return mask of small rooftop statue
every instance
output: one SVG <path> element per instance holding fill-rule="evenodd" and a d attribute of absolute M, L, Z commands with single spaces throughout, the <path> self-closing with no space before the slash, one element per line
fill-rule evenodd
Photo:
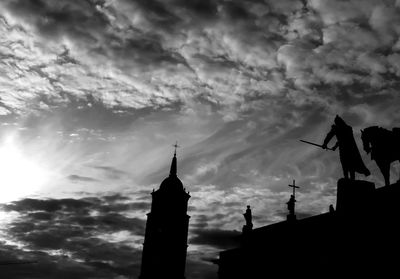
<path fill-rule="evenodd" d="M 246 223 L 243 227 L 242 229 L 243 233 L 246 233 L 252 230 L 253 226 L 252 219 L 252 213 L 250 207 L 250 205 L 247 205 L 247 207 L 246 211 L 243 215 L 245 219 Z"/>
<path fill-rule="evenodd" d="M 285 204 L 287 204 L 287 207 L 289 212 L 289 216 L 295 216 L 295 204 L 297 201 L 295 199 L 294 195 L 291 195 L 289 201 Z"/>
<path fill-rule="evenodd" d="M 295 203 L 297 202 L 295 198 L 295 190 L 300 187 L 295 185 L 295 180 L 293 180 L 293 184 L 291 184 L 287 185 L 293 189 L 293 191 L 292 196 L 291 194 L 289 201 L 285 204 L 287 204 L 287 206 L 289 213 L 287 216 L 287 221 L 296 220 L 295 209 Z"/>

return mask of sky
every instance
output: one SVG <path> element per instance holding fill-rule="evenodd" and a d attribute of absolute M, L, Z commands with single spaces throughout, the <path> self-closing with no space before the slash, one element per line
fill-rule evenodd
<path fill-rule="evenodd" d="M 400 1 L 387 0 L 120 0 L 1 0 L 0 8 L 0 263 L 21 260 L 38 262 L 17 267 L 0 265 L 0 272 L 4 278 L 97 278 L 125 279 L 138 277 L 146 218 L 150 208 L 151 194 L 168 174 L 175 141 L 181 146 L 178 150 L 178 175 L 192 196 L 189 202 L 189 243 L 186 274 L 188 279 L 217 278 L 217 266 L 211 262 L 221 250 L 232 247 L 245 222 L 242 215 L 249 204 L 252 208 L 254 228 L 285 220 L 290 192 L 288 185 L 294 178 L 300 187 L 297 194 L 296 215 L 301 218 L 328 211 L 328 205 L 336 203 L 336 182 L 342 175 L 338 153 L 300 143 L 300 138 L 321 144 L 338 113 L 351 127 L 365 163 L 372 173 L 366 180 L 383 186 L 383 179 L 376 165 L 362 149 L 360 129 L 376 125 L 389 129 L 400 125 Z M 391 183 L 399 179 L 399 163 L 391 165 Z"/>

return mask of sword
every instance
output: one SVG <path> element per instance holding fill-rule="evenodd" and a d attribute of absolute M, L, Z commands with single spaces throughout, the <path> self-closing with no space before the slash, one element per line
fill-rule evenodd
<path fill-rule="evenodd" d="M 323 148 L 322 145 L 321 145 L 311 142 L 303 140 L 300 140 L 301 142 L 316 146 L 322 148 Z M 334 149 L 326 147 L 328 148 L 325 149 L 334 151 Z"/>

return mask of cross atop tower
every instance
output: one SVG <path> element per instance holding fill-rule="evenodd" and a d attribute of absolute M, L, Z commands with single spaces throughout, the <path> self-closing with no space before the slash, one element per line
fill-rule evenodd
<path fill-rule="evenodd" d="M 295 190 L 296 188 L 300 188 L 300 187 L 295 185 L 295 180 L 293 180 L 293 184 L 291 184 L 287 185 L 292 188 L 293 188 L 293 195 L 295 198 Z"/>
<path fill-rule="evenodd" d="M 175 141 L 177 142 L 173 145 L 171 145 L 175 148 L 174 152 L 174 156 L 176 156 L 176 154 L 177 148 L 181 147 L 178 145 L 178 141 Z"/>

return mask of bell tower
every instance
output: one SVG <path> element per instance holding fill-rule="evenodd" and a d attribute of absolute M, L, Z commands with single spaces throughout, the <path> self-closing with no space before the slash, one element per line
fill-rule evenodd
<path fill-rule="evenodd" d="M 147 219 L 144 244 L 143 245 L 141 271 L 139 279 L 160 279 L 164 278 L 185 279 L 185 271 L 187 248 L 188 226 L 190 217 L 187 213 L 188 200 L 190 196 L 177 176 L 177 164 L 176 149 L 179 145 L 175 144 L 175 151 L 172 159 L 169 176 L 163 180 L 158 190 L 152 192 L 152 203 L 150 212 L 147 215 Z"/>

